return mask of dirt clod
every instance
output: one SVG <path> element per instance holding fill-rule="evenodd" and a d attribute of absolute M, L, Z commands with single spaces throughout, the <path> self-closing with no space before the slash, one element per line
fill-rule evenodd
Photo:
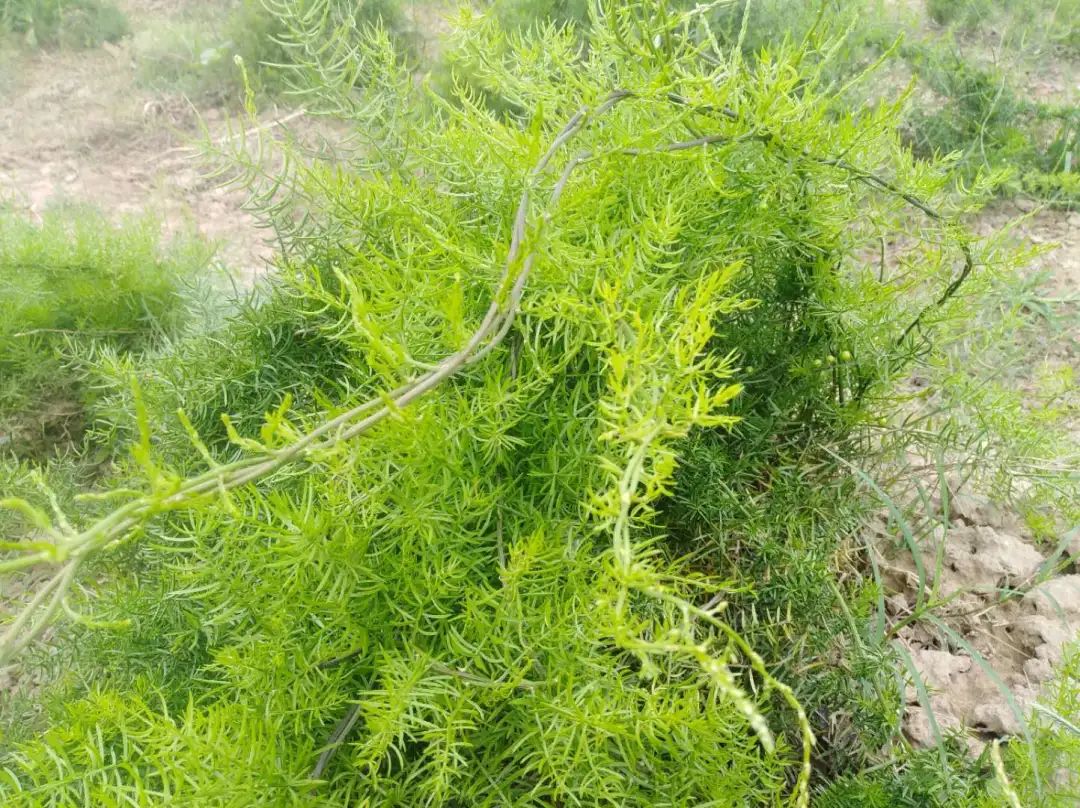
<path fill-rule="evenodd" d="M 951 521 L 946 529 L 931 530 L 919 549 L 923 571 L 924 597 L 944 603 L 934 610 L 951 630 L 945 633 L 915 622 L 900 632 L 930 699 L 926 705 L 914 685 L 907 688 L 903 732 L 917 746 L 931 746 L 950 731 L 966 730 L 970 751 L 978 753 L 988 738 L 1022 733 L 1024 717 L 1038 694 L 1039 686 L 1050 678 L 1066 644 L 1080 632 L 1080 574 L 1060 575 L 1042 580 L 1047 555 L 1019 530 L 1016 518 L 976 496 L 953 496 L 949 509 Z M 878 547 L 888 547 L 884 554 L 887 611 L 894 616 L 908 614 L 920 582 L 919 566 L 904 544 L 891 538 L 877 525 Z"/>

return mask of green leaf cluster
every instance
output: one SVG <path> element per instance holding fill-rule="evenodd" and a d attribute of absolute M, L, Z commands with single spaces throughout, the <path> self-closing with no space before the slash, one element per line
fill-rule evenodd
<path fill-rule="evenodd" d="M 82 429 L 87 390 L 81 383 L 82 372 L 74 366 L 76 356 L 105 346 L 122 353 L 145 350 L 169 335 L 178 333 L 186 317 L 184 287 L 210 260 L 209 248 L 193 240 L 176 244 L 168 251 L 160 246 L 159 224 L 147 218 L 114 225 L 93 209 L 72 207 L 48 210 L 38 224 L 11 210 L 0 210 L 0 434 L 6 439 L 0 451 L 36 456 L 58 443 L 77 441 Z"/>
<path fill-rule="evenodd" d="M 39 736 L 10 742 L 0 758 L 0 794 L 9 805 L 807 805 L 812 780 L 857 767 L 894 732 L 897 692 L 882 676 L 882 641 L 867 628 L 875 591 L 845 542 L 858 514 L 851 481 L 830 458 L 866 452 L 893 383 L 956 308 L 985 253 L 954 221 L 968 202 L 948 197 L 949 177 L 939 166 L 915 161 L 896 136 L 900 104 L 844 113 L 825 80 L 828 57 L 791 44 L 751 61 L 721 45 L 701 13 L 677 13 L 658 3 L 608 4 L 593 16 L 585 49 L 573 30 L 548 26 L 509 35 L 489 16 L 462 15 L 453 63 L 470 67 L 449 96 L 417 85 L 383 34 L 357 27 L 328 30 L 308 2 L 281 17 L 298 42 L 296 74 L 310 77 L 308 107 L 350 117 L 356 138 L 328 159 L 287 142 L 280 173 L 265 180 L 259 159 L 246 165 L 252 198 L 283 240 L 282 270 L 264 303 L 147 361 L 112 361 L 105 376 L 136 375 L 133 393 L 109 399 L 130 410 L 139 432 L 128 477 L 150 476 L 148 491 L 114 491 L 132 507 L 68 529 L 37 510 L 23 511 L 60 537 L 53 555 L 95 552 L 61 607 L 73 619 L 55 653 L 31 658 L 52 674 Z M 895 273 L 867 254 L 912 217 L 918 215 Z M 829 710 L 862 716 L 840 738 Z M 191 495 L 183 477 L 209 465 L 205 484 Z M 488 343 L 462 354 L 494 320 L 507 312 Z M 452 367 L 406 405 L 399 394 Z M 506 103 L 495 110 L 473 81 Z"/>

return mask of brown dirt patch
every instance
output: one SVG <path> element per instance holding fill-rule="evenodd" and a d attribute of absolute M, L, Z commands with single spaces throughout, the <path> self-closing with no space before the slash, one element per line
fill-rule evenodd
<path fill-rule="evenodd" d="M 220 246 L 219 259 L 241 279 L 249 280 L 261 273 L 273 251 L 252 217 L 242 210 L 243 194 L 220 188 L 203 178 L 201 165 L 187 151 L 177 150 L 197 134 L 197 119 L 204 116 L 210 128 L 221 128 L 222 112 L 216 109 L 196 110 L 182 98 L 161 96 L 138 87 L 129 49 L 122 45 L 84 51 L 7 50 L 3 55 L 4 79 L 0 84 L 0 160 L 0 197 L 35 215 L 48 206 L 63 201 L 91 202 L 115 217 L 150 212 L 161 218 L 166 236 L 191 227 Z M 149 4 L 132 21 L 150 24 Z"/>
<path fill-rule="evenodd" d="M 883 520 L 872 527 L 871 545 L 877 552 L 887 593 L 886 608 L 893 621 L 904 621 L 916 607 L 920 590 L 926 602 L 939 603 L 933 612 L 940 622 L 914 621 L 897 632 L 930 696 L 927 705 L 914 686 L 908 688 L 903 726 L 908 738 L 920 747 L 937 743 L 930 713 L 941 732 L 965 730 L 971 750 L 978 753 L 989 738 L 1021 734 L 1023 721 L 1068 645 L 1080 630 L 1080 532 L 1055 555 L 1056 548 L 1036 543 L 1016 515 L 983 499 L 957 492 L 949 503 L 947 518 L 919 542 L 917 558 Z"/>

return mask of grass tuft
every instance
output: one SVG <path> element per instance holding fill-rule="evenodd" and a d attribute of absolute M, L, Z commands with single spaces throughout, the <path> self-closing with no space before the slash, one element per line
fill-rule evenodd
<path fill-rule="evenodd" d="M 29 45 L 46 47 L 53 46 L 80 48 L 96 47 L 105 42 L 115 42 L 130 32 L 127 18 L 119 8 L 108 0 L 0 0 L 0 31 L 7 30 L 24 38 Z"/>
<path fill-rule="evenodd" d="M 115 226 L 93 209 L 73 207 L 48 210 L 39 224 L 11 211 L 0 211 L 0 435 L 5 443 L 1 450 L 23 456 L 38 456 L 79 442 L 85 426 L 85 408 L 90 392 L 82 382 L 77 358 L 98 345 L 123 352 L 142 351 L 178 330 L 185 317 L 184 285 L 209 262 L 209 250 L 193 241 L 165 250 L 159 244 L 159 225 L 150 219 L 134 220 Z"/>

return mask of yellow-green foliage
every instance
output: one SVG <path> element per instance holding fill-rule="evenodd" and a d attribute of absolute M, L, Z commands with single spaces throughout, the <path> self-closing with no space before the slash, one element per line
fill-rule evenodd
<path fill-rule="evenodd" d="M 66 437 L 75 437 L 81 428 L 83 395 L 76 370 L 64 368 L 63 357 L 94 345 L 108 345 L 123 352 L 140 349 L 179 329 L 184 313 L 182 285 L 208 261 L 208 250 L 193 241 L 166 252 L 159 245 L 159 225 L 149 218 L 114 226 L 99 213 L 89 209 L 63 208 L 48 211 L 39 225 L 12 211 L 0 210 L 0 433 L 8 439 L 0 450 L 32 453 Z"/>
<path fill-rule="evenodd" d="M 133 369 L 137 384 L 123 402 L 139 428 L 116 511 L 70 524 L 24 506 L 45 541 L 10 545 L 4 568 L 41 561 L 62 595 L 72 579 L 95 584 L 93 594 L 54 602 L 71 619 L 55 653 L 27 657 L 52 677 L 38 736 L 7 743 L 0 759 L 0 794 L 6 805 L 558 805 L 659 806 L 808 804 L 812 781 L 859 769 L 894 731 L 899 698 L 881 636 L 870 628 L 874 587 L 850 564 L 836 571 L 857 503 L 850 478 L 829 458 L 865 451 L 890 387 L 986 268 L 986 255 L 956 222 L 938 166 L 916 163 L 897 139 L 898 104 L 853 114 L 821 88 L 828 62 L 791 45 L 754 61 L 720 48 L 697 14 L 678 15 L 657 4 L 610 4 L 586 35 L 542 26 L 528 35 L 507 35 L 493 19 L 462 15 L 456 60 L 514 112 L 496 113 L 464 85 L 447 98 L 419 87 L 384 35 L 352 27 L 328 32 L 318 3 L 297 3 L 282 25 L 305 46 L 292 53 L 312 89 L 304 104 L 350 117 L 357 139 L 332 162 L 291 151 L 283 174 L 262 185 L 260 161 L 249 165 L 252 192 L 283 241 L 282 272 L 263 307 L 150 361 L 110 364 L 113 379 Z M 925 238 L 903 254 L 904 272 L 888 277 L 864 255 L 914 213 Z M 849 738 L 834 737 L 830 714 L 859 715 Z"/>

